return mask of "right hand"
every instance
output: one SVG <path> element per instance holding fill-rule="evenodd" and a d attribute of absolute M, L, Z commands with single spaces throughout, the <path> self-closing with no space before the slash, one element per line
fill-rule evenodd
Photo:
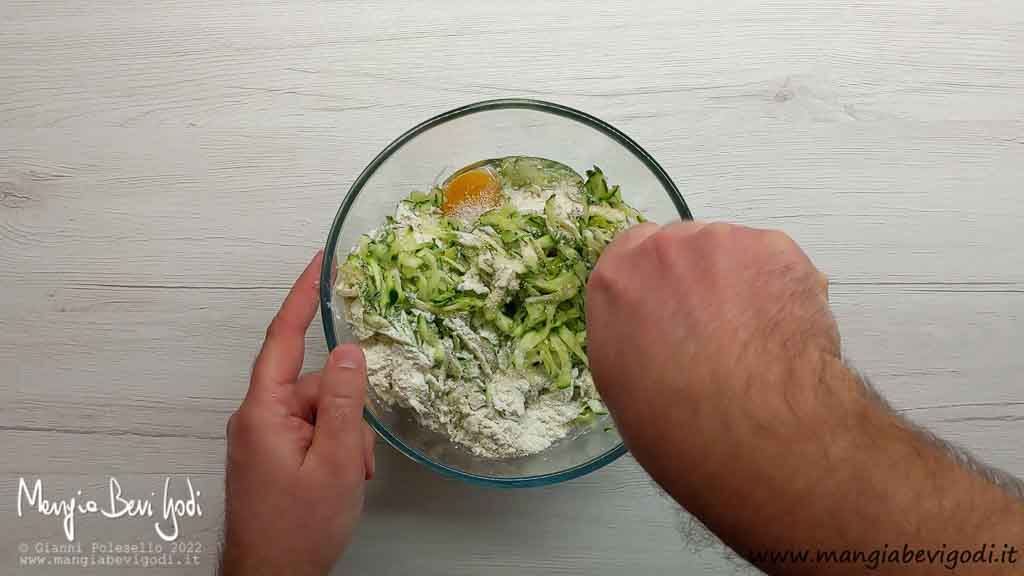
<path fill-rule="evenodd" d="M 710 491 L 697 488 L 735 483 L 737 474 L 758 478 L 769 467 L 783 464 L 785 445 L 766 444 L 774 434 L 794 438 L 811 434 L 829 410 L 832 396 L 843 397 L 852 391 L 824 389 L 821 373 L 841 365 L 839 334 L 827 303 L 827 281 L 797 245 L 784 233 L 716 223 L 680 222 L 662 227 L 647 222 L 625 231 L 605 250 L 587 285 L 588 356 L 596 383 L 635 458 L 660 482 L 677 465 L 688 470 L 681 494 L 685 504 L 698 514 Z"/>
<path fill-rule="evenodd" d="M 687 222 L 660 227 L 647 223 L 624 232 L 605 250 L 587 286 L 588 353 L 594 380 L 636 460 L 678 501 L 734 549 L 769 573 L 863 574 L 867 564 L 817 564 L 767 557 L 761 552 L 846 549 L 869 553 L 885 545 L 935 551 L 949 546 L 962 550 L 1024 543 L 1024 507 L 987 479 L 960 464 L 964 460 L 887 409 L 841 360 L 838 330 L 827 305 L 827 281 L 791 239 L 782 233 L 728 225 Z M 972 573 L 1009 573 L 1017 567 L 1004 560 L 1002 564 L 977 564 L 964 568 Z M 906 573 L 907 563 L 882 566 L 879 573 Z M 912 573 L 935 568 L 917 564 Z"/>

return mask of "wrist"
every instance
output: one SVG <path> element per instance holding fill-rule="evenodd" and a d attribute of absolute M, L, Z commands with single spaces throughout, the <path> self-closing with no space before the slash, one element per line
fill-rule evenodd
<path fill-rule="evenodd" d="M 728 386 L 729 392 L 716 391 L 693 419 L 693 428 L 682 439 L 682 459 L 667 476 L 668 481 L 655 477 L 685 506 L 721 534 L 744 531 L 743 524 L 750 517 L 789 517 L 817 498 L 831 498 L 827 495 L 853 454 L 859 454 L 865 434 L 887 411 L 875 396 L 837 356 L 818 351 L 808 351 L 797 359 L 769 366 L 744 386 Z M 736 503 L 724 509 L 721 502 Z"/>

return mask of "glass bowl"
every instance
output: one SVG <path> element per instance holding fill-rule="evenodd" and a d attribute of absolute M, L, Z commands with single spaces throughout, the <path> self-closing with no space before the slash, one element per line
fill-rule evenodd
<path fill-rule="evenodd" d="M 355 181 L 341 205 L 328 236 L 321 278 L 321 311 L 328 348 L 332 349 L 340 342 L 356 340 L 343 317 L 342 303 L 333 290 L 338 261 L 342 261 L 361 236 L 380 225 L 412 190 L 427 190 L 463 166 L 485 159 L 516 155 L 542 157 L 562 162 L 582 174 L 594 165 L 600 166 L 610 184 L 621 184 L 622 198 L 654 222 L 692 217 L 675 184 L 657 162 L 630 138 L 602 120 L 566 106 L 535 100 L 504 99 L 478 102 L 440 114 L 408 130 L 379 153 Z M 440 473 L 480 484 L 509 487 L 543 486 L 571 479 L 605 466 L 627 451 L 610 417 L 603 416 L 589 429 L 568 437 L 537 454 L 510 459 L 480 458 L 446 437 L 418 425 L 408 410 L 383 404 L 374 395 L 371 386 L 364 415 L 367 421 L 387 442 L 412 459 Z"/>

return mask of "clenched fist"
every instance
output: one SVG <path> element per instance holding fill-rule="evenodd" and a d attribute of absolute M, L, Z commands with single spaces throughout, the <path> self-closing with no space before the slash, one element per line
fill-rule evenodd
<path fill-rule="evenodd" d="M 842 363 L 838 328 L 828 306 L 827 281 L 798 246 L 784 233 L 716 223 L 681 222 L 662 227 L 646 223 L 624 232 L 605 251 L 592 274 L 587 289 L 588 354 L 595 381 L 633 455 L 669 493 L 739 552 L 771 573 L 864 573 L 865 563 L 824 565 L 777 562 L 763 554 L 793 550 L 860 550 L 864 555 L 887 546 L 938 549 L 942 546 L 966 548 L 999 542 L 1019 544 L 1024 534 L 1024 509 L 982 475 L 964 465 L 943 445 L 894 414 Z M 984 573 L 1001 573 L 1017 566 L 984 566 Z M 908 568 L 898 565 L 879 568 L 879 573 Z"/>
<path fill-rule="evenodd" d="M 686 441 L 677 457 L 692 458 L 695 467 L 733 467 L 744 446 L 715 442 L 748 426 L 753 433 L 759 426 L 779 419 L 813 420 L 822 406 L 820 397 L 848 392 L 820 385 L 822 373 L 838 364 L 840 351 L 838 330 L 827 303 L 827 282 L 800 248 L 784 233 L 716 223 L 682 222 L 663 227 L 646 223 L 624 232 L 605 252 L 591 276 L 587 291 L 588 347 L 595 379 L 636 457 L 655 471 L 663 464 L 656 456 L 665 439 L 685 428 Z M 717 446 L 712 454 L 705 449 L 710 443 Z"/>

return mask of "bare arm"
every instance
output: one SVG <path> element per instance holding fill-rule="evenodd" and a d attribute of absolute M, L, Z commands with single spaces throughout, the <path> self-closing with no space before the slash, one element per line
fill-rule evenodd
<path fill-rule="evenodd" d="M 1024 505 L 1007 492 L 1016 486 L 1009 477 L 979 468 L 894 414 L 842 361 L 838 330 L 827 303 L 827 283 L 798 246 L 782 233 L 718 224 L 678 223 L 663 228 L 643 224 L 620 237 L 604 254 L 587 287 L 588 351 L 596 381 L 636 459 L 678 501 L 748 560 L 765 551 L 847 549 L 869 551 L 887 546 L 926 548 L 1024 545 Z M 864 573 L 864 564 L 758 563 L 773 573 Z M 1011 573 L 1021 564 L 963 564 L 962 572 Z M 932 572 L 938 565 L 882 565 L 879 571 Z"/>

